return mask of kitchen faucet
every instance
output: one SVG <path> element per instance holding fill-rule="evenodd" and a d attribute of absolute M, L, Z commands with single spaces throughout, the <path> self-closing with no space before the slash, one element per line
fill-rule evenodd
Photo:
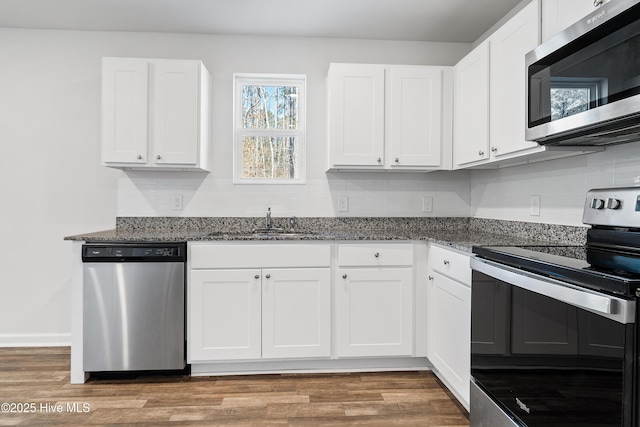
<path fill-rule="evenodd" d="M 265 222 L 265 229 L 271 229 L 271 208 L 269 207 L 266 215 Z"/>

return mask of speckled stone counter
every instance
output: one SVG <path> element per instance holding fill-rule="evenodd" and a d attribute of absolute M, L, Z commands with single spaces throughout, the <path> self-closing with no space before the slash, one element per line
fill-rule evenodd
<path fill-rule="evenodd" d="M 283 233 L 259 234 L 251 231 L 264 225 L 264 218 L 241 218 L 230 217 L 218 218 L 196 217 L 118 217 L 115 229 L 70 236 L 66 240 L 97 242 L 122 242 L 197 241 L 209 240 L 214 241 L 309 240 L 371 241 L 376 240 L 418 240 L 434 242 L 469 252 L 474 245 L 547 245 L 551 243 L 558 245 L 582 245 L 585 241 L 587 228 L 522 222 L 463 218 L 350 218 L 317 218 L 308 217 L 295 219 L 295 226 L 291 228 L 290 218 L 273 218 L 271 226 L 283 229 Z"/>

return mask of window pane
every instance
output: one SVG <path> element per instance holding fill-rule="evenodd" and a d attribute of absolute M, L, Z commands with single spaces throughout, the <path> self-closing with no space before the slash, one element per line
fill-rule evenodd
<path fill-rule="evenodd" d="M 294 86 L 271 86 L 243 85 L 242 92 L 242 127 L 246 129 L 287 129 L 292 130 L 298 128 L 298 87 Z"/>
<path fill-rule="evenodd" d="M 579 112 L 588 111 L 591 97 L 589 88 L 551 88 L 551 121 L 556 120 L 573 115 Z"/>
<path fill-rule="evenodd" d="M 297 159 L 298 151 L 297 141 L 295 137 L 257 137 L 245 136 L 243 140 L 242 178 L 251 179 L 298 179 Z"/>

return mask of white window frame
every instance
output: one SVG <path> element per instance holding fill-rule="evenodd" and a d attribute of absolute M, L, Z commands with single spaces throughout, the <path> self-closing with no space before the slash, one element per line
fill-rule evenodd
<path fill-rule="evenodd" d="M 233 117 L 234 128 L 233 143 L 233 184 L 269 184 L 273 185 L 306 184 L 306 75 L 288 74 L 258 74 L 234 73 L 234 94 Z M 294 130 L 276 129 L 243 129 L 242 124 L 242 89 L 244 85 L 283 86 L 294 86 L 298 88 L 298 129 Z M 298 151 L 297 162 L 298 178 L 286 179 L 268 179 L 242 178 L 242 160 L 243 140 L 244 136 L 265 136 L 269 137 L 288 136 L 296 136 Z"/>

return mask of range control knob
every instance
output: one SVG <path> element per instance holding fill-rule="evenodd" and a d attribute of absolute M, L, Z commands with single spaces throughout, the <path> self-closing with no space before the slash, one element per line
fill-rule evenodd
<path fill-rule="evenodd" d="M 606 207 L 608 209 L 616 210 L 617 209 L 621 206 L 621 203 L 619 199 L 612 198 L 608 198 L 607 200 Z"/>
<path fill-rule="evenodd" d="M 596 198 L 594 198 L 591 200 L 590 207 L 593 209 L 603 209 L 605 205 L 605 204 L 604 200 Z"/>

